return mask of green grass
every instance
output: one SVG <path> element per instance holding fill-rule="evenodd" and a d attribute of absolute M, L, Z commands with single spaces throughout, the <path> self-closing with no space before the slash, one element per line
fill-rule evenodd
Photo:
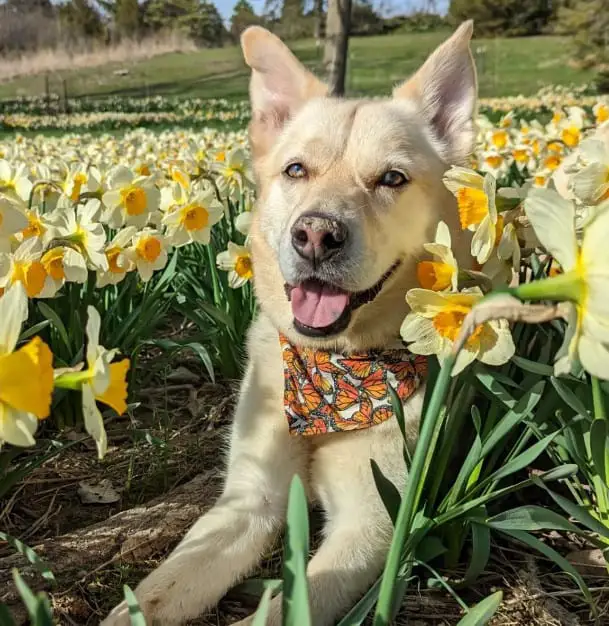
<path fill-rule="evenodd" d="M 245 98 L 247 94 L 248 71 L 236 46 L 219 49 L 203 50 L 192 53 L 172 53 L 131 64 L 114 64 L 83 70 L 67 71 L 51 76 L 51 90 L 61 92 L 61 79 L 67 80 L 69 96 L 102 95 L 146 96 L 155 95 L 195 96 L 209 98 Z M 592 72 L 569 67 L 569 39 L 561 37 L 532 37 L 512 39 L 474 40 L 473 47 L 479 71 L 481 97 L 532 94 L 546 84 L 584 83 L 592 79 Z M 392 86 L 412 73 L 432 50 L 446 37 L 448 33 L 430 33 L 353 38 L 351 42 L 348 87 L 351 93 L 375 95 L 389 92 Z M 0 85 L 0 98 L 10 98 L 20 95 L 41 95 L 44 90 L 44 76 L 25 77 Z M 294 42 L 293 51 L 311 68 L 320 72 L 320 53 L 313 40 Z M 125 76 L 116 75 L 115 70 L 127 68 L 130 72 Z"/>

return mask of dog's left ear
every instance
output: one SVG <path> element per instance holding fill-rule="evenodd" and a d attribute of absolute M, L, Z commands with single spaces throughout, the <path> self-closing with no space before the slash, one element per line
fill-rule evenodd
<path fill-rule="evenodd" d="M 474 149 L 476 134 L 474 121 L 477 98 L 477 83 L 475 66 L 470 49 L 470 42 L 473 30 L 473 22 L 469 20 L 461 25 L 452 36 L 435 50 L 420 69 L 409 79 L 393 91 L 394 98 L 414 101 L 420 112 L 426 119 L 432 131 L 436 149 L 446 164 L 460 164 L 465 162 Z"/>

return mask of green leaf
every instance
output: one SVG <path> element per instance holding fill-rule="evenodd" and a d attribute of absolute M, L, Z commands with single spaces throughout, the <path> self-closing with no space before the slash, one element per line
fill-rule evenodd
<path fill-rule="evenodd" d="M 537 459 L 546 449 L 559 432 L 555 432 L 545 437 L 537 442 L 532 446 L 506 463 L 490 476 L 487 480 L 491 482 L 497 481 L 517 472 L 527 467 Z"/>
<path fill-rule="evenodd" d="M 20 575 L 17 569 L 13 569 L 12 573 L 15 586 L 25 605 L 29 616 L 33 625 L 38 626 L 53 626 L 53 621 L 50 606 L 46 597 L 44 594 L 35 595 Z"/>
<path fill-rule="evenodd" d="M 576 414 L 588 417 L 590 413 L 583 403 L 565 383 L 554 377 L 550 378 L 551 383 L 561 398 L 570 408 L 574 410 Z"/>
<path fill-rule="evenodd" d="M 16 626 L 15 622 L 7 606 L 1 603 L 0 604 L 0 626 Z"/>
<path fill-rule="evenodd" d="M 206 369 L 211 381 L 215 383 L 215 374 L 212 360 L 207 349 L 201 344 L 197 342 L 178 342 L 166 339 L 154 339 L 143 342 L 148 345 L 153 345 L 159 347 L 164 350 L 170 351 L 174 353 L 184 349 L 192 350 L 201 360 Z"/>
<path fill-rule="evenodd" d="M 22 342 L 37 334 L 42 330 L 50 325 L 51 321 L 47 319 L 38 323 L 23 331 L 19 338 L 19 342 Z"/>
<path fill-rule="evenodd" d="M 273 594 L 281 590 L 283 581 L 280 579 L 251 578 L 244 581 L 233 588 L 232 591 L 237 594 L 253 596 L 260 598 L 267 589 L 271 589 Z"/>
<path fill-rule="evenodd" d="M 609 486 L 609 435 L 607 423 L 604 419 L 594 419 L 590 427 L 590 451 L 595 470 L 605 485 Z"/>
<path fill-rule="evenodd" d="M 524 394 L 521 399 L 517 401 L 513 408 L 509 410 L 493 429 L 483 443 L 482 454 L 485 457 L 514 427 L 514 426 L 527 417 L 531 415 L 542 396 L 545 384 L 542 380 Z"/>
<path fill-rule="evenodd" d="M 430 562 L 439 556 L 447 552 L 447 548 L 439 537 L 434 535 L 427 535 L 416 545 L 415 552 L 415 556 L 416 560 L 426 563 Z"/>
<path fill-rule="evenodd" d="M 69 353 L 71 351 L 71 347 L 68 333 L 60 317 L 50 306 L 40 300 L 37 304 L 39 309 L 43 316 L 53 324 L 65 346 Z"/>
<path fill-rule="evenodd" d="M 306 575 L 306 567 L 309 551 L 309 529 L 307 501 L 303 484 L 299 476 L 295 475 L 292 480 L 289 493 L 285 542 L 283 576 L 284 581 L 283 590 L 283 626 L 311 626 L 311 620 L 308 596 L 308 583 Z"/>
<path fill-rule="evenodd" d="M 491 533 L 489 527 L 485 525 L 472 520 L 470 524 L 472 536 L 472 550 L 471 559 L 465 574 L 463 582 L 463 586 L 471 586 L 484 572 L 490 558 L 491 538 Z M 485 511 L 482 507 L 481 514 L 486 515 Z"/>
<path fill-rule="evenodd" d="M 552 548 L 535 537 L 524 531 L 520 530 L 512 530 L 502 529 L 503 533 L 538 551 L 552 561 L 566 573 L 572 577 L 582 592 L 585 598 L 590 605 L 592 611 L 596 613 L 595 605 L 589 589 L 582 577 L 572 565 Z"/>
<path fill-rule="evenodd" d="M 573 532 L 581 532 L 577 527 L 562 516 L 555 512 L 549 509 L 534 505 L 525 505 L 501 513 L 487 520 L 487 524 L 491 527 L 500 530 L 518 530 L 529 531 L 548 530 L 552 529 Z"/>
<path fill-rule="evenodd" d="M 412 460 L 410 454 L 406 432 L 405 421 L 403 409 L 403 404 L 396 391 L 391 385 L 388 385 L 389 392 L 391 400 L 391 404 L 394 412 L 401 432 L 404 445 L 404 459 L 408 470 Z"/>
<path fill-rule="evenodd" d="M 366 593 L 348 613 L 343 618 L 338 624 L 337 626 L 360 626 L 364 621 L 374 606 L 377 600 L 380 587 L 381 578 L 379 578 L 368 590 Z"/>
<path fill-rule="evenodd" d="M 503 599 L 503 594 L 501 590 L 492 594 L 471 608 L 465 616 L 458 622 L 457 626 L 484 626 L 493 617 L 500 605 Z"/>
<path fill-rule="evenodd" d="M 546 377 L 552 377 L 554 374 L 554 368 L 550 365 L 544 363 L 540 363 L 515 355 L 511 359 L 512 364 L 513 363 L 523 370 L 535 374 Z"/>
<path fill-rule="evenodd" d="M 262 596 L 252 622 L 252 626 L 265 626 L 269 612 L 273 591 L 271 587 L 267 587 L 264 592 Z"/>
<path fill-rule="evenodd" d="M 544 489 L 559 506 L 570 516 L 593 532 L 597 533 L 602 536 L 609 538 L 609 528 L 589 513 L 586 509 L 552 490 L 543 481 L 536 477 L 533 477 L 533 483 L 538 486 Z"/>
<path fill-rule="evenodd" d="M 130 622 L 131 626 L 146 626 L 146 621 L 135 595 L 128 585 L 123 585 L 123 592 L 129 611 Z"/>
<path fill-rule="evenodd" d="M 33 549 L 22 542 L 18 539 L 0 531 L 0 540 L 7 542 L 12 548 L 27 558 L 27 559 L 47 581 L 55 582 L 55 578 L 52 572 L 48 566 L 38 555 Z"/>
<path fill-rule="evenodd" d="M 374 459 L 370 459 L 371 468 L 377 490 L 390 517 L 395 526 L 401 501 L 401 497 L 399 491 L 391 481 L 385 477 L 378 465 Z"/>

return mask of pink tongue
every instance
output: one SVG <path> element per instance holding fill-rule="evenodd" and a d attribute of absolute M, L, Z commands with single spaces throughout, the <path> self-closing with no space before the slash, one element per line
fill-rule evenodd
<path fill-rule="evenodd" d="M 324 328 L 334 323 L 342 315 L 349 303 L 349 294 L 332 287 L 315 282 L 305 282 L 293 288 L 291 292 L 291 304 L 294 317 L 302 324 L 315 328 Z"/>

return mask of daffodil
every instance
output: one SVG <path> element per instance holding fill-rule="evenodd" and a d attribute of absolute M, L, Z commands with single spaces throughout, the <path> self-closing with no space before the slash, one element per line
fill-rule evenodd
<path fill-rule="evenodd" d="M 16 241 L 20 242 L 32 238 L 37 238 L 45 245 L 52 237 L 53 230 L 46 214 L 41 214 L 40 210 L 36 208 L 24 209 L 24 213 L 29 223 L 19 232 L 15 234 Z"/>
<path fill-rule="evenodd" d="M 100 201 L 96 199 L 92 199 L 76 208 L 70 208 L 54 213 L 52 218 L 53 234 L 54 238 L 72 245 L 83 255 L 92 269 L 103 270 L 108 269 L 108 262 L 104 250 L 106 243 L 106 236 L 103 226 L 99 221 L 101 208 Z"/>
<path fill-rule="evenodd" d="M 107 269 L 98 270 L 97 281 L 97 287 L 100 288 L 110 284 L 118 284 L 124 279 L 127 273 L 133 270 L 134 264 L 128 252 L 128 249 L 137 230 L 134 226 L 124 228 L 118 232 L 111 242 L 108 243 L 105 250 L 105 254 L 107 261 Z"/>
<path fill-rule="evenodd" d="M 531 192 L 525 203 L 525 210 L 539 240 L 547 252 L 561 265 L 562 273 L 555 277 L 522 285 L 514 293 L 523 299 L 565 300 L 572 303 L 573 310 L 566 334 L 566 340 L 556 364 L 557 373 L 564 373 L 571 370 L 577 359 L 587 371 L 600 378 L 609 379 L 609 282 L 609 247 L 606 242 L 609 229 L 609 210 L 599 210 L 586 225 L 580 242 L 577 238 L 575 224 L 575 208 L 573 203 L 561 197 L 556 191 L 548 189 L 542 190 L 536 189 Z"/>
<path fill-rule="evenodd" d="M 609 105 L 604 102 L 599 102 L 593 106 L 593 111 L 595 118 L 596 124 L 599 125 L 609 120 Z"/>
<path fill-rule="evenodd" d="M 81 253 L 71 247 L 60 245 L 47 250 L 42 256 L 40 261 L 49 277 L 54 281 L 56 291 L 66 282 L 79 283 L 84 284 L 88 276 L 87 264 L 85 259 Z"/>
<path fill-rule="evenodd" d="M 86 168 L 79 164 L 74 164 L 68 170 L 62 185 L 63 192 L 71 202 L 78 202 L 83 193 L 93 193 L 98 192 L 101 188 L 101 172 L 95 167 Z"/>
<path fill-rule="evenodd" d="M 442 293 L 424 289 L 413 289 L 408 292 L 406 299 L 411 311 L 402 324 L 401 331 L 402 338 L 409 343 L 409 348 L 414 354 L 429 355 L 436 354 L 441 362 L 448 356 L 458 336 L 466 316 L 483 297 L 482 292 L 477 288 L 458 293 Z M 452 375 L 456 375 L 476 359 L 488 365 L 501 365 L 509 361 L 514 354 L 515 349 L 508 322 L 504 320 L 487 322 L 477 327 L 459 354 Z"/>
<path fill-rule="evenodd" d="M 14 199 L 27 203 L 29 199 L 33 184 L 30 179 L 27 164 L 21 163 L 14 166 L 4 159 L 0 159 L 0 192 Z"/>
<path fill-rule="evenodd" d="M 135 226 L 139 228 L 143 227 L 149 222 L 150 216 L 159 208 L 160 194 L 153 181 L 150 177 L 138 177 L 128 168 L 119 166 L 108 174 L 108 190 L 102 195 L 102 202 L 107 208 L 103 218 L 111 228 L 119 228 L 126 224 Z"/>
<path fill-rule="evenodd" d="M 10 236 L 20 232 L 28 226 L 28 219 L 22 209 L 12 201 L 5 197 L 0 196 L 0 253 L 6 253 L 10 252 Z"/>
<path fill-rule="evenodd" d="M 235 148 L 223 154 L 224 158 L 221 160 L 216 160 L 212 167 L 217 173 L 216 182 L 220 195 L 230 198 L 233 200 L 242 192 L 245 186 L 252 184 L 253 177 L 249 166 L 249 162 L 244 151 L 240 148 Z"/>
<path fill-rule="evenodd" d="M 444 222 L 440 222 L 437 227 L 434 243 L 424 244 L 424 249 L 433 256 L 433 261 L 422 261 L 417 264 L 417 277 L 421 287 L 435 291 L 457 290 L 458 278 L 458 265 L 451 248 L 451 239 L 448 227 Z"/>
<path fill-rule="evenodd" d="M 237 231 L 246 236 L 248 236 L 252 225 L 253 216 L 252 211 L 248 210 L 239 214 L 235 219 L 235 227 Z"/>
<path fill-rule="evenodd" d="M 498 150 L 488 150 L 481 153 L 480 171 L 489 172 L 496 178 L 500 178 L 507 173 L 509 166 L 508 161 Z"/>
<path fill-rule="evenodd" d="M 86 369 L 82 371 L 71 372 L 60 375 L 55 382 L 58 387 L 81 390 L 84 425 L 86 430 L 96 442 L 99 459 L 103 458 L 107 449 L 107 437 L 102 416 L 97 406 L 97 401 L 107 405 L 120 415 L 126 411 L 127 385 L 126 377 L 130 366 L 129 359 L 124 359 L 118 362 L 112 363 L 117 351 L 107 349 L 100 345 L 99 340 L 101 321 L 99 314 L 95 308 L 87 307 L 88 319 L 86 329 L 87 342 L 86 351 Z"/>
<path fill-rule="evenodd" d="M 0 300 L 0 448 L 4 442 L 23 447 L 34 445 L 35 441 L 33 436 L 38 426 L 38 420 L 48 417 L 50 410 L 53 380 L 52 355 L 48 347 L 40 338 L 36 337 L 19 349 L 15 350 L 22 324 L 27 317 L 27 298 L 21 283 L 9 288 Z"/>
<path fill-rule="evenodd" d="M 154 271 L 161 269 L 166 265 L 168 257 L 167 242 L 164 236 L 160 231 L 150 228 L 146 228 L 133 236 L 132 246 L 126 252 L 134 264 L 142 280 L 146 282 L 152 278 Z"/>
<path fill-rule="evenodd" d="M 467 229 L 474 232 L 471 244 L 471 253 L 481 265 L 490 258 L 497 237 L 496 228 L 498 217 L 495 198 L 496 184 L 494 177 L 487 173 L 484 177 L 477 173 L 462 167 L 454 166 L 444 175 L 444 184 L 456 196 L 462 230 Z"/>
<path fill-rule="evenodd" d="M 206 244 L 210 241 L 210 228 L 222 218 L 224 211 L 222 204 L 217 199 L 212 187 L 199 187 L 188 199 L 187 204 L 176 204 L 171 206 L 161 220 L 166 227 L 166 235 L 171 244 L 178 247 L 194 242 Z"/>
<path fill-rule="evenodd" d="M 43 252 L 43 246 L 39 239 L 29 239 L 20 244 L 13 254 L 0 254 L 0 288 L 7 289 L 17 283 L 21 283 L 29 298 L 48 298 L 53 296 L 56 291 L 55 283 L 47 273 L 41 259 Z"/>
<path fill-rule="evenodd" d="M 609 198 L 609 146 L 599 139 L 591 138 L 582 142 L 579 148 L 579 158 L 585 165 L 571 177 L 570 183 L 575 197 L 586 204 L 595 205 Z"/>
<path fill-rule="evenodd" d="M 217 255 L 217 264 L 220 269 L 228 272 L 229 287 L 236 289 L 241 287 L 253 278 L 253 269 L 250 251 L 248 247 L 229 242 L 227 250 L 222 252 Z"/>

